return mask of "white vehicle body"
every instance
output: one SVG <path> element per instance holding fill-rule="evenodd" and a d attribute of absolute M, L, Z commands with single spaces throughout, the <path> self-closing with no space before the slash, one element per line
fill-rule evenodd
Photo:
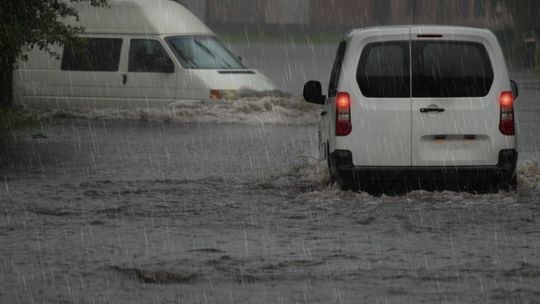
<path fill-rule="evenodd" d="M 81 51 L 75 47 L 52 46 L 55 56 L 46 51 L 34 50 L 28 55 L 28 60 L 19 62 L 18 68 L 14 73 L 14 88 L 16 103 L 33 107 L 145 107 L 164 106 L 180 100 L 223 99 L 235 97 L 240 90 L 270 91 L 276 88 L 261 72 L 245 68 L 238 58 L 231 53 L 216 40 L 214 33 L 190 12 L 178 3 L 168 0 L 109 0 L 109 7 L 93 7 L 86 3 L 73 4 L 79 13 L 81 20 L 65 20 L 68 24 L 85 27 L 85 33 L 80 37 L 85 39 L 87 47 Z M 83 60 L 84 55 L 90 57 Z"/>
<path fill-rule="evenodd" d="M 323 159 L 327 159 L 338 180 L 344 175 L 356 183 L 381 183 L 381 179 L 400 179 L 409 183 L 418 183 L 419 177 L 444 179 L 471 180 L 487 179 L 497 183 L 511 183 L 515 176 L 515 163 L 517 159 L 517 139 L 514 127 L 513 99 L 517 96 L 517 87 L 512 87 L 502 50 L 494 34 L 487 30 L 461 27 L 427 26 L 404 26 L 353 30 L 340 45 L 320 126 L 320 151 Z M 339 113 L 339 97 L 349 99 L 349 109 Z M 511 98 L 511 107 L 502 109 L 501 101 Z M 345 132 L 340 135 L 339 126 L 341 119 L 345 119 Z M 505 135 L 502 128 L 512 127 Z"/>

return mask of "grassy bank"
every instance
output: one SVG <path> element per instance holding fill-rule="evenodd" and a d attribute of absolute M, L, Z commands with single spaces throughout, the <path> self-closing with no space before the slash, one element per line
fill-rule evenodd
<path fill-rule="evenodd" d="M 32 127 L 37 125 L 37 118 L 34 116 L 24 111 L 20 108 L 15 108 L 9 107 L 5 108 L 0 106 L 0 135 L 23 129 Z"/>

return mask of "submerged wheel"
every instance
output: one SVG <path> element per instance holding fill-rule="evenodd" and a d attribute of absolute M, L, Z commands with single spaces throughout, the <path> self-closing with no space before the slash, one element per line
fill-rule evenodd
<path fill-rule="evenodd" d="M 515 175 L 506 183 L 504 183 L 499 186 L 500 189 L 506 191 L 517 191 L 517 175 Z"/>
<path fill-rule="evenodd" d="M 329 145 L 327 142 L 326 149 L 326 157 L 328 170 L 330 177 L 330 183 L 331 185 L 335 183 L 336 181 L 335 173 L 334 173 L 331 162 L 329 150 Z"/>
<path fill-rule="evenodd" d="M 509 183 L 509 184 L 512 188 L 512 190 L 517 190 L 518 183 L 517 178 L 517 174 L 513 176 Z"/>
<path fill-rule="evenodd" d="M 328 167 L 330 174 L 331 178 L 331 182 L 332 184 L 337 183 L 342 191 L 349 191 L 351 190 L 355 192 L 358 192 L 358 186 L 354 179 L 355 178 L 349 179 L 342 176 L 334 165 L 331 159 L 329 150 L 329 146 L 327 143 L 327 157 Z"/>
<path fill-rule="evenodd" d="M 341 189 L 341 190 L 345 191 L 349 191 L 358 192 L 358 186 L 355 181 L 343 178 L 344 177 L 341 177 L 337 179 L 337 182 Z"/>

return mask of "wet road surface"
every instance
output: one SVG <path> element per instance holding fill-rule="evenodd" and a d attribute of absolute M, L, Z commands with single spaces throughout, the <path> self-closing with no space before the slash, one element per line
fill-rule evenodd
<path fill-rule="evenodd" d="M 537 85 L 532 82 L 524 86 L 517 110 L 520 120 L 520 186 L 518 192 L 481 195 L 454 192 L 432 193 L 419 191 L 396 197 L 375 197 L 362 193 L 343 192 L 330 185 L 324 167 L 317 164 L 317 141 L 316 114 L 301 120 L 283 116 L 284 112 L 296 110 L 283 101 L 265 100 L 258 109 L 232 106 L 243 118 L 235 123 L 195 122 L 185 111 L 173 120 L 154 113 L 127 115 L 130 119 L 100 114 L 43 116 L 39 127 L 2 138 L 0 170 L 0 303 L 540 303 L 540 167 L 536 161 L 540 145 L 538 140 L 540 101 Z M 212 111 L 210 121 L 219 121 L 221 116 Z"/>

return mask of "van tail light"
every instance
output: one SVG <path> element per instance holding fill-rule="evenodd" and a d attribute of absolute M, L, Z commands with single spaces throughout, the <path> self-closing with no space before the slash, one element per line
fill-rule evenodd
<path fill-rule="evenodd" d="M 515 135 L 514 107 L 514 98 L 513 93 L 509 91 L 506 91 L 501 93 L 499 101 L 500 103 L 500 121 L 499 128 L 502 134 L 509 136 Z"/>
<path fill-rule="evenodd" d="M 345 92 L 338 92 L 336 99 L 336 136 L 346 136 L 350 134 L 352 130 L 351 115 L 351 99 L 349 94 Z"/>

